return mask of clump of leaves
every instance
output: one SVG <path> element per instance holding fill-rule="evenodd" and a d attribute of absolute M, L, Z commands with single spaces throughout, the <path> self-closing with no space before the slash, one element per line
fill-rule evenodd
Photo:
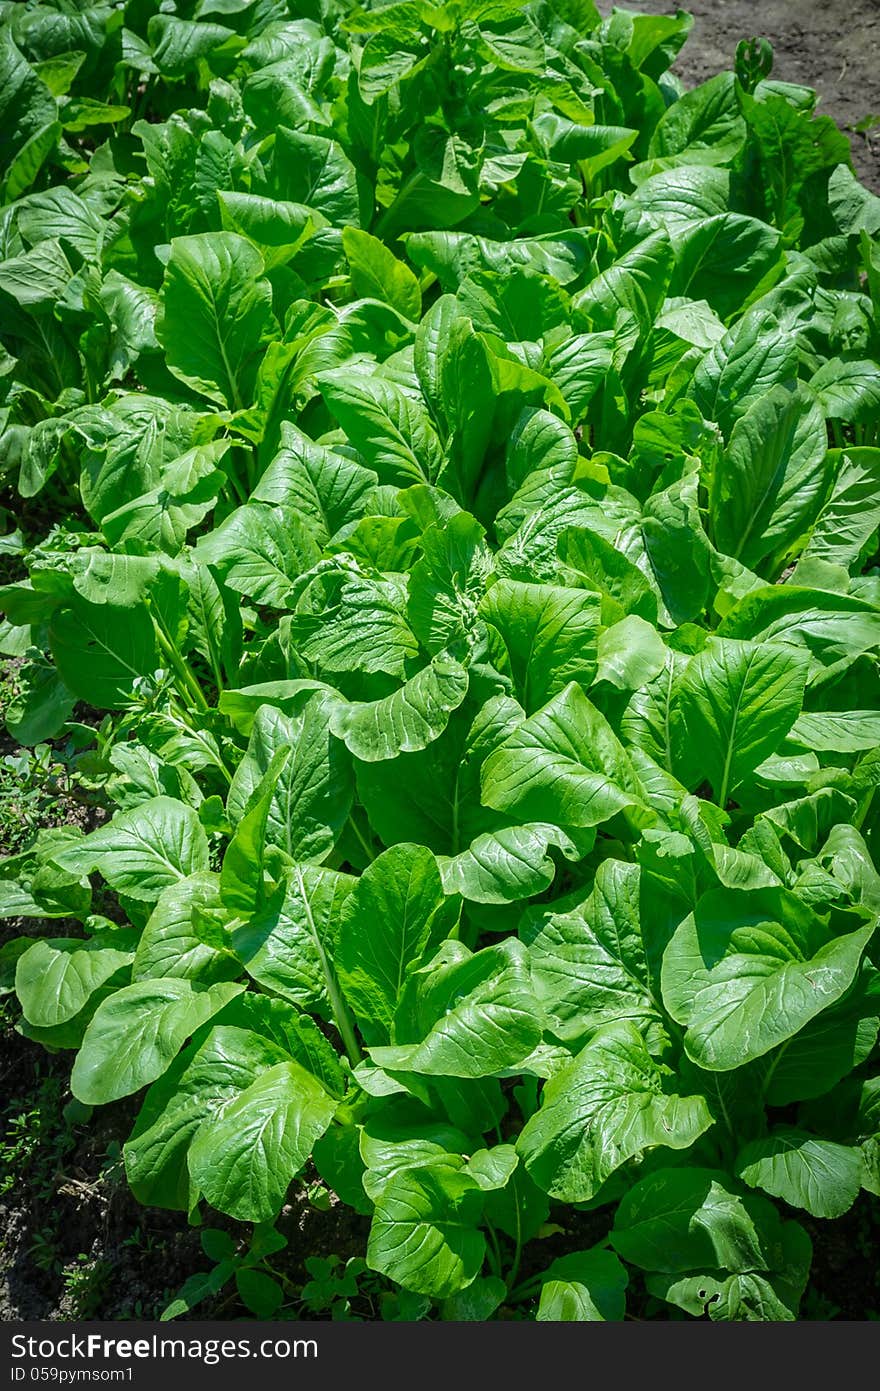
<path fill-rule="evenodd" d="M 5 947 L 30 1038 L 75 1051 L 73 1094 L 88 1106 L 139 1093 L 142 1108 L 123 1152 L 130 1185 L 145 1205 L 218 1211 L 267 1231 L 309 1159 L 332 1192 L 371 1221 L 365 1264 L 400 1287 L 400 1309 L 457 1318 L 622 1319 L 632 1271 L 663 1306 L 714 1319 L 795 1319 L 812 1252 L 797 1211 L 832 1220 L 880 1182 L 877 811 L 880 465 L 880 204 L 852 175 L 847 142 L 805 88 L 772 81 L 766 45 L 745 46 L 736 67 L 684 95 L 667 72 L 692 23 L 552 1 L 354 8 L 328 5 L 121 6 L 63 15 L 50 4 L 2 12 L 3 91 L 23 116 L 3 125 L 2 456 L 19 495 L 67 500 L 65 526 L 5 543 L 29 573 L 3 590 L 3 649 L 26 658 L 17 718 L 30 744 L 70 731 L 76 701 L 106 713 L 88 772 L 116 808 L 106 827 L 49 829 L 0 868 L 3 912 L 78 921 L 82 930 Z M 523 1248 L 574 1205 L 597 1209 L 605 1236 L 519 1282 Z M 271 1275 L 239 1262 L 228 1270 L 268 1312 Z"/>

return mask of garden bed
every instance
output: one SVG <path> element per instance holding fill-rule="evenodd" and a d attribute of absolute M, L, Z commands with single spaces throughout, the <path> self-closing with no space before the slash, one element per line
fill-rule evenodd
<path fill-rule="evenodd" d="M 0 433 L 6 729 L 0 776 L 0 1083 L 9 1099 L 0 1126 L 1 1317 L 816 1320 L 878 1316 L 880 776 L 880 211 L 874 131 L 878 19 L 855 3 L 838 31 L 832 6 L 762 6 L 769 43 L 747 43 L 754 6 L 701 4 L 693 37 L 683 14 L 598 16 L 589 0 L 435 6 L 128 4 L 73 13 L 50 4 L 3 10 L 0 169 Z"/>

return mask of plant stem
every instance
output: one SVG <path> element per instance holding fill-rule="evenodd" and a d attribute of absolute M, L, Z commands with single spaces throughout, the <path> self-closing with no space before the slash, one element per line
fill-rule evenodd
<path fill-rule="evenodd" d="M 508 1297 L 509 1302 L 519 1302 L 524 1299 L 529 1298 L 539 1288 L 541 1281 L 541 1276 L 540 1274 L 529 1277 L 519 1285 L 512 1288 Z"/>
<path fill-rule="evenodd" d="M 792 1040 L 790 1038 L 779 1047 L 777 1053 L 764 1077 L 762 1087 L 762 1098 L 766 1096 L 770 1083 L 781 1060 L 788 1048 Z"/>
<path fill-rule="evenodd" d="M 242 505 L 248 501 L 248 495 L 242 487 L 234 468 L 228 468 L 224 466 L 223 470 L 230 492 L 232 493 L 233 499 L 237 504 Z"/>
<path fill-rule="evenodd" d="M 349 823 L 351 826 L 356 838 L 363 849 L 370 863 L 375 859 L 375 855 L 371 846 L 362 833 L 352 812 L 349 818 Z"/>
<path fill-rule="evenodd" d="M 493 1274 L 499 1278 L 502 1278 L 502 1264 L 499 1244 L 496 1231 L 491 1221 L 487 1217 L 487 1229 L 490 1241 L 487 1251 Z"/>
<path fill-rule="evenodd" d="M 295 871 L 308 925 L 319 959 L 326 986 L 332 1014 L 352 1066 L 357 1066 L 362 1060 L 362 1054 L 356 1035 L 353 1021 L 343 997 L 314 920 L 303 880 L 301 868 L 297 866 Z"/>
<path fill-rule="evenodd" d="M 860 832 L 871 808 L 876 789 L 876 787 L 871 787 L 863 796 L 858 806 L 857 811 L 853 819 L 853 826 Z"/>
<path fill-rule="evenodd" d="M 731 1136 L 735 1136 L 735 1134 L 727 1108 L 725 1104 L 720 1084 L 716 1075 L 715 1080 L 715 1088 L 719 1104 L 725 1124 Z"/>
<path fill-rule="evenodd" d="M 512 1290 L 515 1285 L 520 1266 L 522 1253 L 522 1225 L 519 1198 L 517 1193 L 515 1202 L 516 1224 L 516 1232 L 514 1258 L 507 1279 L 508 1290 Z"/>
<path fill-rule="evenodd" d="M 210 707 L 194 676 L 182 659 L 166 632 L 162 620 L 153 612 L 153 620 L 159 646 L 162 653 L 190 695 L 197 709 L 203 713 L 208 711 Z"/>

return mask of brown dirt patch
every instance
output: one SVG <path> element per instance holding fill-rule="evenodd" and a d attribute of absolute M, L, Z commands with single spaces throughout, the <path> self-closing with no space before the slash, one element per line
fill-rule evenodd
<path fill-rule="evenodd" d="M 671 14 L 682 8 L 695 15 L 695 25 L 674 69 L 688 86 L 696 85 L 720 71 L 732 69 L 737 42 L 753 35 L 767 37 L 774 47 L 774 78 L 813 87 L 820 97 L 819 112 L 833 117 L 850 138 L 856 172 L 866 185 L 880 193 L 880 126 L 863 134 L 853 130 L 867 115 L 880 114 L 880 3 L 876 0 L 760 0 L 681 0 L 680 4 L 666 0 L 633 0 L 624 7 L 644 13 Z M 598 0 L 603 13 L 611 12 L 610 0 Z"/>

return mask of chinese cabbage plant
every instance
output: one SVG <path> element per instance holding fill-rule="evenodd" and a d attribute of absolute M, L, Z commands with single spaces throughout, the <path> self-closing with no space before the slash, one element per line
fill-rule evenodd
<path fill-rule="evenodd" d="M 741 45 L 736 67 L 685 93 L 669 71 L 692 20 L 595 11 L 592 0 L 409 0 L 365 8 L 340 0 L 60 3 L 0 4 L 0 454 L 18 527 L 5 535 L 2 649 L 23 662 L 6 727 L 23 743 L 73 736 L 113 814 L 98 830 L 48 829 L 0 867 L 2 914 L 58 922 L 3 948 L 29 1038 L 73 1053 L 72 1094 L 90 1107 L 137 1095 L 140 1108 L 123 1154 L 138 1200 L 199 1217 L 212 1208 L 266 1232 L 306 1167 L 371 1223 L 365 1262 L 443 1318 L 489 1318 L 504 1306 L 541 1319 L 621 1319 L 631 1294 L 711 1319 L 794 1320 L 810 1269 L 811 1241 L 799 1215 L 833 1220 L 880 1186 L 878 778 L 880 774 L 880 201 L 855 180 L 847 142 L 807 89 L 772 80 L 766 45 Z M 594 1211 L 599 1243 L 541 1264 L 539 1232 Z"/>

